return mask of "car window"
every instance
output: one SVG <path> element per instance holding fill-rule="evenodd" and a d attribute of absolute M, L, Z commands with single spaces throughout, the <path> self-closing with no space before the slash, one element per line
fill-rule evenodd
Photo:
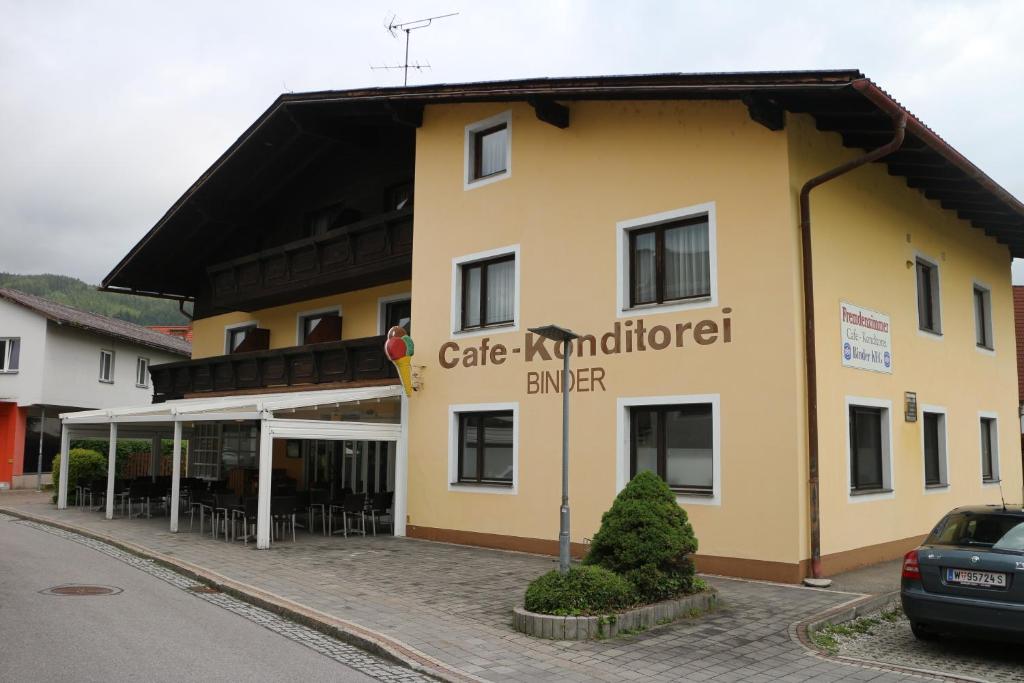
<path fill-rule="evenodd" d="M 927 542 L 935 544 L 969 546 L 983 546 L 1001 550 L 1024 552 L 1024 520 L 1004 515 L 984 513 L 956 513 L 948 516 L 945 521 L 932 533 Z"/>

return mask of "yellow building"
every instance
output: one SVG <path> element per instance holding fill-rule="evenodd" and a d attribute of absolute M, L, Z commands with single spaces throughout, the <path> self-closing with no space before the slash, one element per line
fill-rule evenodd
<path fill-rule="evenodd" d="M 570 492 L 574 551 L 582 553 L 617 491 L 640 469 L 653 469 L 674 488 L 700 539 L 699 568 L 709 572 L 790 581 L 896 557 L 916 543 L 945 512 L 957 505 L 1022 500 L 1010 257 L 1024 255 L 1024 207 L 856 71 L 558 79 L 283 95 L 181 199 L 104 281 L 107 289 L 154 293 L 194 303 L 194 360 L 152 369 L 158 398 L 186 402 L 294 391 L 308 398 L 290 404 L 322 423 L 392 422 L 401 433 L 385 448 L 340 427 L 335 435 L 268 432 L 269 408 L 249 420 L 262 496 L 272 469 L 287 472 L 300 492 L 326 483 L 356 493 L 394 491 L 395 534 L 549 554 L 557 551 L 561 474 L 561 350 L 528 329 L 552 322 L 583 335 L 572 347 Z M 383 333 L 411 320 L 415 393 L 409 398 L 360 399 L 346 418 L 346 389 L 394 386 L 397 376 L 382 353 Z M 800 207 L 807 181 L 839 166 L 840 173 L 807 187 L 809 212 Z M 357 448 L 324 447 L 321 438 L 364 445 Z"/>

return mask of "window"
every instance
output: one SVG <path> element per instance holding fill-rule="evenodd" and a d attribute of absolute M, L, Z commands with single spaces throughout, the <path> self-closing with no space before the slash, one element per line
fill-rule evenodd
<path fill-rule="evenodd" d="M 630 306 L 672 302 L 711 297 L 709 227 L 707 216 L 680 222 L 631 231 L 629 235 L 630 249 Z"/>
<path fill-rule="evenodd" d="M 386 334 L 392 327 L 399 326 L 406 330 L 407 333 L 411 334 L 411 299 L 407 298 L 401 298 L 392 300 L 382 300 L 380 313 L 381 327 L 380 334 Z"/>
<path fill-rule="evenodd" d="M 925 484 L 926 488 L 939 488 L 948 486 L 946 452 L 945 414 L 926 410 L 922 414 L 923 441 Z"/>
<path fill-rule="evenodd" d="M 940 306 L 938 272 L 938 266 L 919 257 L 916 262 L 917 302 L 919 325 L 919 329 L 936 334 L 941 334 Z"/>
<path fill-rule="evenodd" d="M 983 415 L 980 420 L 982 479 L 984 483 L 995 483 L 999 481 L 998 436 L 996 418 Z"/>
<path fill-rule="evenodd" d="M 462 483 L 503 485 L 512 486 L 514 478 L 514 414 L 511 409 L 481 412 L 457 412 L 458 433 L 457 482 Z"/>
<path fill-rule="evenodd" d="M 137 360 L 136 381 L 137 387 L 144 388 L 148 388 L 149 384 L 149 360 L 140 356 Z"/>
<path fill-rule="evenodd" d="M 249 322 L 227 327 L 225 331 L 225 352 L 230 354 L 236 352 L 245 340 L 249 332 L 257 328 L 257 322 Z"/>
<path fill-rule="evenodd" d="M 113 368 L 114 364 L 114 352 L 111 350 L 100 350 L 99 382 L 112 383 L 114 382 Z"/>
<path fill-rule="evenodd" d="M 889 408 L 878 405 L 858 405 L 850 404 L 848 410 L 849 427 L 850 487 L 851 494 L 880 493 L 891 493 L 890 433 L 889 428 Z"/>
<path fill-rule="evenodd" d="M 1024 525 L 1020 517 L 1010 514 L 1001 514 L 997 512 L 954 512 L 947 516 L 936 528 L 926 540 L 926 544 L 951 545 L 966 547 L 979 546 L 1016 553 L 1024 552 Z"/>
<path fill-rule="evenodd" d="M 990 290 L 975 284 L 973 291 L 976 335 L 976 344 L 978 348 L 993 350 L 993 340 Z"/>
<path fill-rule="evenodd" d="M 714 449 L 713 410 L 711 404 L 686 404 L 682 405 L 637 406 L 630 408 L 630 478 L 642 471 L 650 470 L 666 481 L 673 490 L 683 494 L 714 495 Z"/>
<path fill-rule="evenodd" d="M 466 126 L 466 148 L 465 189 L 486 184 L 509 176 L 511 170 L 510 126 L 510 112 L 506 113 Z"/>
<path fill-rule="evenodd" d="M 298 318 L 297 345 L 313 344 L 341 340 L 342 324 L 341 310 L 337 308 L 299 314 Z"/>
<path fill-rule="evenodd" d="M 20 354 L 20 338 L 0 338 L 0 373 L 15 373 L 19 370 Z"/>
<path fill-rule="evenodd" d="M 461 330 L 470 330 L 493 326 L 512 325 L 515 321 L 517 278 L 515 254 L 507 254 L 494 258 L 460 265 L 461 287 Z"/>

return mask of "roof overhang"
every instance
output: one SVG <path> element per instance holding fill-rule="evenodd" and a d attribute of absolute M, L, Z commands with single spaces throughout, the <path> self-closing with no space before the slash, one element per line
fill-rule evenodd
<path fill-rule="evenodd" d="M 102 289 L 190 300 L 197 294 L 197 283 L 160 277 L 155 266 L 168 242 L 166 231 L 170 230 L 178 240 L 196 238 L 201 226 L 216 225 L 210 218 L 210 204 L 229 203 L 241 184 L 289 165 L 289 157 L 304 147 L 350 135 L 338 121 L 357 127 L 366 124 L 416 127 L 422 122 L 422 109 L 429 104 L 496 101 L 528 101 L 545 121 L 556 103 L 583 100 L 731 99 L 743 101 L 754 120 L 773 130 L 783 126 L 785 111 L 813 115 L 820 130 L 839 133 L 847 147 L 871 149 L 885 143 L 892 135 L 891 113 L 898 110 L 908 115 L 907 135 L 903 148 L 883 160 L 892 175 L 905 177 L 908 184 L 1008 247 L 1012 255 L 1024 257 L 1024 205 L 857 70 L 679 74 L 538 79 L 282 94 L 208 169 L 104 279 Z"/>

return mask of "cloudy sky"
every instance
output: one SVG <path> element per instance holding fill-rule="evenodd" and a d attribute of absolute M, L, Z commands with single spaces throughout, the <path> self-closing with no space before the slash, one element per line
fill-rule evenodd
<path fill-rule="evenodd" d="M 1024 1 L 942 1 L 711 2 L 451 0 L 382 3 L 339 0 L 123 2 L 0 0 L 0 271 L 64 273 L 97 283 L 183 192 L 280 92 L 401 84 L 401 72 L 371 71 L 369 66 L 401 63 L 403 43 L 390 37 L 383 26 L 394 13 L 402 20 L 456 11 L 461 14 L 414 33 L 410 58 L 430 63 L 431 70 L 410 74 L 410 83 L 640 72 L 860 68 L 1014 195 L 1024 198 L 1024 143 L 1019 112 L 1024 101 Z"/>

